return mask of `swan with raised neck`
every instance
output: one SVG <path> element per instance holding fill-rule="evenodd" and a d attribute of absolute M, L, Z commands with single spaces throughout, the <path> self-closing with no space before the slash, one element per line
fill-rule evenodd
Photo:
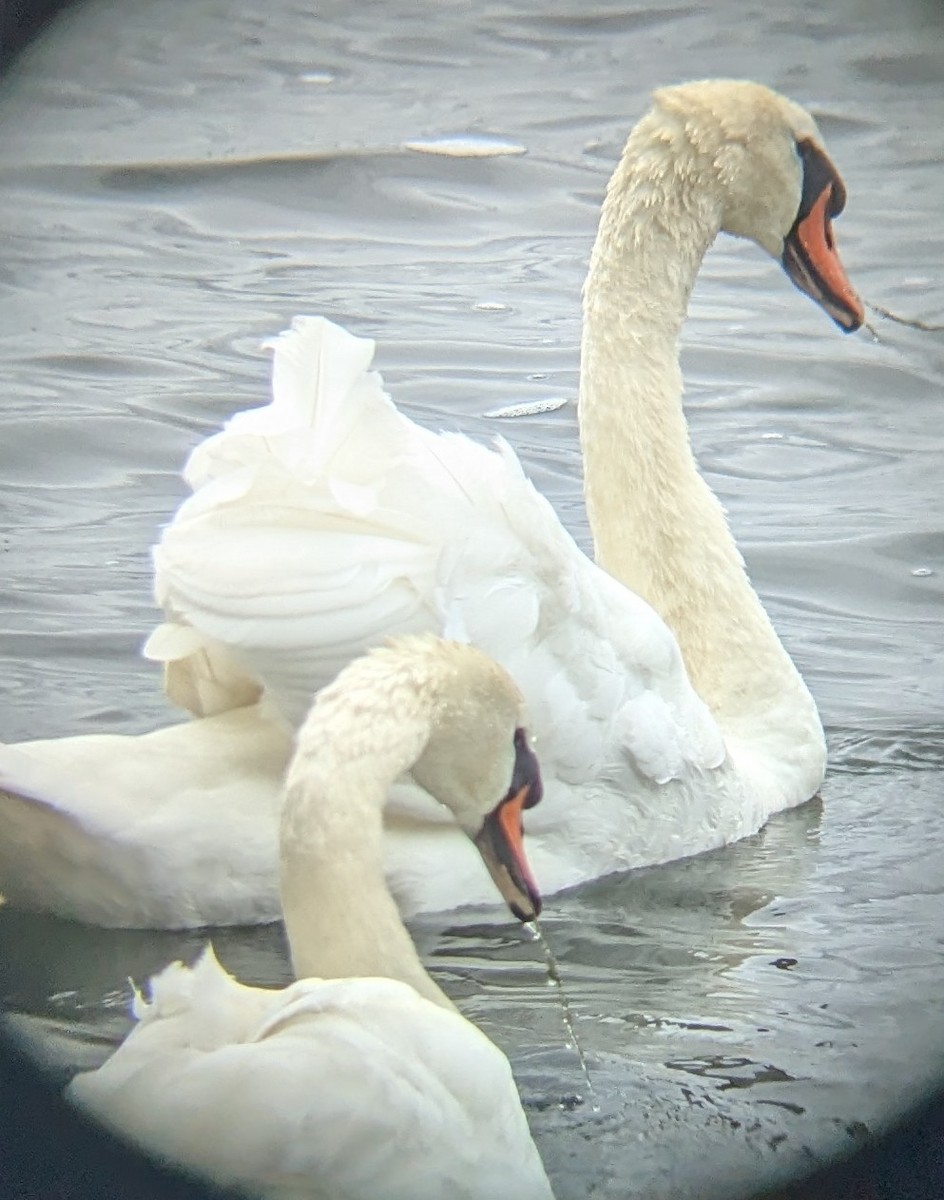
<path fill-rule="evenodd" d="M 683 407 L 678 342 L 693 285 L 707 249 L 722 231 L 749 238 L 782 262 L 791 277 L 849 331 L 862 323 L 861 303 L 848 284 L 833 247 L 830 220 L 844 204 L 844 189 L 825 152 L 814 122 L 806 111 L 760 84 L 716 79 L 657 90 L 652 110 L 634 128 L 608 185 L 585 287 L 578 421 L 585 469 L 585 494 L 597 562 L 659 612 L 676 636 L 692 684 L 729 738 L 753 733 L 765 715 L 777 718 L 774 734 L 787 754 L 790 746 L 807 755 L 807 792 L 811 795 L 821 781 L 825 752 L 816 706 L 751 585 L 720 504 L 696 468 Z M 790 256 L 794 244 L 802 249 L 810 270 L 803 276 Z"/>

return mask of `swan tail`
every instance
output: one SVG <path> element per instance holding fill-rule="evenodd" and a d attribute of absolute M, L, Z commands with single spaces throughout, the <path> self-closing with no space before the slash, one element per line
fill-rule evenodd
<path fill-rule="evenodd" d="M 219 963 L 209 943 L 192 967 L 176 960 L 148 981 L 147 996 L 132 984 L 131 1011 L 137 1022 L 116 1053 L 97 1070 L 77 1075 L 68 1088 L 70 1098 L 101 1118 L 108 1119 L 133 1134 L 146 1131 L 155 1114 L 154 1105 L 163 1094 L 170 1095 L 216 1051 L 251 1040 L 254 1032 L 280 992 L 240 985 Z"/>
<path fill-rule="evenodd" d="M 255 990 L 241 985 L 221 965 L 209 941 L 191 967 L 178 960 L 170 963 L 148 981 L 147 998 L 135 987 L 131 1007 L 140 1028 L 161 1022 L 181 1021 L 186 1023 L 186 1044 L 198 1049 L 209 1050 L 232 1041 L 242 1041 L 258 1020 L 258 1008 L 247 1009 L 247 1004 Z M 262 993 L 264 998 L 273 993 Z"/>

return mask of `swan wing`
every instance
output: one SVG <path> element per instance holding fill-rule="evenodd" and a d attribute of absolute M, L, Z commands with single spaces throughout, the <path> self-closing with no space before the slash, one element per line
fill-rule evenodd
<path fill-rule="evenodd" d="M 369 366 L 374 346 L 319 318 L 301 317 L 275 341 L 272 403 L 234 416 L 223 430 L 196 448 L 185 471 L 194 493 L 183 503 L 154 551 L 156 595 L 166 617 L 146 651 L 164 660 L 170 697 L 203 713 L 205 696 L 224 708 L 264 686 L 266 697 L 296 726 L 315 693 L 358 653 L 394 634 L 429 631 L 475 643 L 509 670 L 527 699 L 545 778 L 545 801 L 527 817 L 536 871 L 548 893 L 603 873 L 718 845 L 718 822 L 699 800 L 699 789 L 727 775 L 725 747 L 715 721 L 690 686 L 675 639 L 658 614 L 584 555 L 503 442 L 488 448 L 456 433 L 431 433 L 397 411 Z M 387 854 L 391 887 L 407 912 L 494 899 L 482 867 L 437 806 L 415 786 L 399 786 L 384 818 L 402 834 Z M 450 896 L 432 884 L 436 877 L 461 880 Z"/>
<path fill-rule="evenodd" d="M 136 1000 L 138 1023 L 119 1050 L 98 1071 L 78 1077 L 71 1086 L 73 1099 L 141 1142 L 228 1183 L 247 1184 L 267 1195 L 372 1200 L 436 1200 L 445 1195 L 478 1200 L 502 1193 L 503 1186 L 528 1200 L 550 1200 L 550 1189 L 527 1126 L 506 1058 L 483 1034 L 457 1014 L 430 1003 L 404 984 L 382 979 L 302 980 L 281 991 L 243 987 L 228 976 L 208 950 L 192 970 L 175 963 L 152 981 L 150 1002 Z"/>
<path fill-rule="evenodd" d="M 419 471 L 410 469 L 423 433 L 399 414 L 383 393 L 378 376 L 366 370 L 374 346 L 322 320 L 301 318 L 275 341 L 272 404 L 235 415 L 221 432 L 196 448 L 184 472 L 195 494 L 182 505 L 155 551 L 156 595 L 168 618 L 146 645 L 145 654 L 164 661 L 170 698 L 199 713 L 236 704 L 259 680 L 295 725 L 304 717 L 314 692 L 350 659 L 386 635 L 434 628 L 435 520 L 417 521 L 430 497 L 444 490 L 428 475 L 436 460 L 420 452 Z"/>
<path fill-rule="evenodd" d="M 488 449 L 459 434 L 433 434 L 400 415 L 369 368 L 374 346 L 323 319 L 302 317 L 274 342 L 273 399 L 269 406 L 240 413 L 194 451 L 185 471 L 194 495 L 183 503 L 155 551 L 156 595 L 167 616 L 147 650 L 167 663 L 172 697 L 181 678 L 198 676 L 223 654 L 233 675 L 263 686 L 293 723 L 301 720 L 315 691 L 355 654 L 393 633 L 429 630 L 475 642 L 510 669 L 532 705 L 534 724 L 556 773 L 569 782 L 584 780 L 624 752 L 634 769 L 658 783 L 692 765 L 717 766 L 724 752 L 714 722 L 689 686 L 673 636 L 653 611 L 583 556 L 545 499 L 528 482 L 514 453 L 503 443 Z"/>

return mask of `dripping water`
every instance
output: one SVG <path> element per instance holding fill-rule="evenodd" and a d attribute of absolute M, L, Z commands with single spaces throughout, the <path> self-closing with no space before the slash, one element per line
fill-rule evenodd
<path fill-rule="evenodd" d="M 592 1112 L 598 1113 L 600 1108 L 590 1074 L 587 1059 L 576 1032 L 572 1008 L 565 990 L 557 961 L 536 918 L 525 925 L 533 939 L 540 943 L 544 956 L 549 983 L 555 987 L 560 1005 L 562 1021 L 565 1029 L 568 1048 L 573 1048 L 577 1055 L 585 1083 L 586 1089 Z"/>

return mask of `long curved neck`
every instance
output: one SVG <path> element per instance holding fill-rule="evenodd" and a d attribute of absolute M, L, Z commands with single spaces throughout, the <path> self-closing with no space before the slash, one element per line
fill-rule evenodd
<path fill-rule="evenodd" d="M 750 584 L 720 505 L 697 470 L 683 410 L 678 340 L 693 285 L 705 253 L 720 229 L 720 206 L 709 165 L 691 148 L 678 128 L 656 126 L 654 113 L 635 129 L 608 188 L 585 289 L 579 411 L 587 504 L 598 564 L 650 603 L 676 634 L 692 684 L 724 728 L 737 729 L 741 720 L 755 722 L 759 710 L 785 709 L 801 716 L 804 726 L 820 728 L 811 699 Z"/>
<path fill-rule="evenodd" d="M 385 882 L 382 853 L 382 815 L 389 787 L 398 775 L 412 766 L 429 736 L 429 716 L 399 692 L 384 714 L 371 711 L 368 718 L 354 723 L 343 706 L 303 729 L 287 782 L 281 825 L 280 863 L 282 902 L 293 967 L 298 978 L 384 977 L 401 980 L 443 1007 L 454 1007 L 424 968 Z"/>

